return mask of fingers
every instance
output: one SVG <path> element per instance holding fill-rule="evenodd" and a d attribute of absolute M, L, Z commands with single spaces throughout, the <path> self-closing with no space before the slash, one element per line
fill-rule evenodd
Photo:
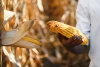
<path fill-rule="evenodd" d="M 80 44 L 84 41 L 82 41 L 82 36 L 80 35 L 81 36 L 76 35 L 72 36 L 74 37 L 68 38 L 60 34 L 58 34 L 59 41 L 65 46 L 67 46 L 65 47 L 72 45 L 70 46 L 75 46 Z"/>
<path fill-rule="evenodd" d="M 78 40 L 80 40 L 76 43 L 78 44 L 80 44 L 84 41 L 82 41 L 82 36 L 78 36 Z"/>
<path fill-rule="evenodd" d="M 73 38 L 69 38 L 69 39 L 66 37 L 60 34 L 58 34 L 59 41 L 64 45 L 70 44 L 73 40 Z"/>
<path fill-rule="evenodd" d="M 61 43 L 63 38 L 61 34 L 58 34 L 59 41 L 60 41 Z"/>
<path fill-rule="evenodd" d="M 71 44 L 74 40 L 76 37 L 74 36 L 70 38 L 66 41 L 68 43 L 66 44 Z"/>
<path fill-rule="evenodd" d="M 64 40 L 68 40 L 68 38 L 60 34 L 58 34 L 59 41 L 62 42 Z"/>
<path fill-rule="evenodd" d="M 65 46 L 67 46 L 65 47 L 72 45 L 70 46 L 75 45 L 76 45 L 77 39 L 77 35 L 72 36 L 74 37 L 69 38 L 66 42 L 66 44 L 62 44 Z"/>
<path fill-rule="evenodd" d="M 63 38 L 67 40 L 68 38 L 64 36 L 59 33 L 58 36 L 59 39 L 62 39 Z"/>
<path fill-rule="evenodd" d="M 70 46 L 75 46 L 80 45 L 83 41 L 82 40 L 82 36 L 80 35 L 81 36 L 75 35 L 74 36 L 70 38 L 65 41 L 62 42 L 64 46 L 67 46 L 65 47 Z"/>
<path fill-rule="evenodd" d="M 82 36 L 81 35 L 79 36 L 75 35 L 74 37 L 74 41 L 72 41 L 71 45 L 78 45 L 82 43 L 83 41 L 82 40 Z"/>
<path fill-rule="evenodd" d="M 70 44 L 74 41 L 73 37 L 74 38 L 76 37 L 74 36 L 68 39 L 63 38 L 61 42 L 65 47 L 72 45 Z"/>

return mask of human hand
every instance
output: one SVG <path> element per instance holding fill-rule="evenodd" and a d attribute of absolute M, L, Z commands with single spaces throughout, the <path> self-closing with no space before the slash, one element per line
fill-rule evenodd
<path fill-rule="evenodd" d="M 80 35 L 81 36 L 75 35 L 70 38 L 68 38 L 60 34 L 58 34 L 59 41 L 60 41 L 65 48 L 72 47 L 79 45 L 83 42 L 82 40 L 82 36 Z"/>

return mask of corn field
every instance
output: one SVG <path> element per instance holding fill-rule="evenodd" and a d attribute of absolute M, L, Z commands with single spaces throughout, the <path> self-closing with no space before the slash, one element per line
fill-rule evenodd
<path fill-rule="evenodd" d="M 59 40 L 56 34 L 52 32 L 49 31 L 46 25 L 46 22 L 50 20 L 54 20 L 61 21 L 65 23 L 70 25 L 75 26 L 76 23 L 75 12 L 77 5 L 78 0 L 0 0 L 0 4 L 1 2 L 2 3 L 4 10 L 8 10 L 13 12 L 15 14 L 6 20 L 5 19 L 3 10 L 0 6 L 0 35 L 2 32 L 1 28 L 3 27 L 3 23 L 1 22 L 4 22 L 4 28 L 6 32 L 8 32 L 14 29 L 15 29 L 19 30 L 25 22 L 26 21 L 33 20 L 34 22 L 34 23 L 31 27 L 27 34 L 25 36 L 35 39 L 41 42 L 41 47 L 37 48 L 38 45 L 35 44 L 34 48 L 27 48 L 17 47 L 16 48 L 15 43 L 11 45 L 5 46 L 0 46 L 0 67 L 88 67 L 90 60 L 88 56 L 88 50 L 84 53 L 79 55 L 75 55 L 71 53 L 64 48 L 59 41 Z M 25 45 L 27 44 L 23 42 L 22 44 Z M 25 30 L 27 27 L 26 25 Z M 12 42 L 14 41 L 13 39 Z M 3 42 L 6 43 L 8 42 Z M 17 39 L 16 37 L 15 39 Z M 1 4 L 0 5 L 1 7 Z M 1 41 L 1 38 L 0 40 Z M 1 43 L 0 44 L 2 45 Z"/>

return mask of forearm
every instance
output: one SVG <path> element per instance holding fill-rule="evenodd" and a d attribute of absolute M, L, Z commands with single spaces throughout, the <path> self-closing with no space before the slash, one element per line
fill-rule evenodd
<path fill-rule="evenodd" d="M 89 46 L 78 45 L 73 47 L 71 46 L 66 47 L 66 49 L 72 53 L 76 54 L 80 54 L 84 52 L 85 52 L 88 47 Z"/>

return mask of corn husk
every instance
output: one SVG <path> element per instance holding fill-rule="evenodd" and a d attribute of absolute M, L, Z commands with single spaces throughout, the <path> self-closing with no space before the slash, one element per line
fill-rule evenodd
<path fill-rule="evenodd" d="M 14 12 L 6 10 L 4 10 L 4 19 L 5 21 L 9 19 L 10 17 L 14 16 Z"/>
<path fill-rule="evenodd" d="M 16 42 L 13 44 L 12 45 L 16 47 L 27 48 L 39 48 L 41 46 L 36 44 L 23 39 L 20 39 L 20 40 Z"/>
<path fill-rule="evenodd" d="M 30 29 L 34 22 L 32 19 L 31 21 L 29 21 L 25 22 L 19 30 L 15 29 L 12 30 L 7 32 L 6 31 L 2 31 L 2 37 L 1 35 L 2 40 L 2 42 L 1 40 L 2 45 L 8 45 L 13 44 L 25 36 Z"/>

